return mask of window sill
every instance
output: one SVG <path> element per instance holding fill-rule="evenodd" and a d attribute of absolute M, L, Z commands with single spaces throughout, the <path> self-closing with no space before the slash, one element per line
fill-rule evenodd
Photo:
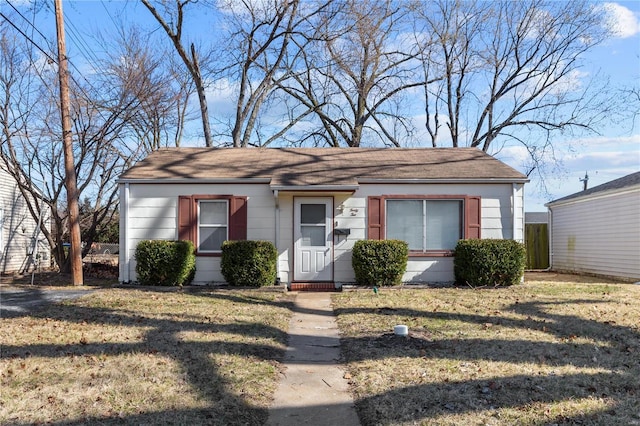
<path fill-rule="evenodd" d="M 411 258 L 415 258 L 436 257 L 454 257 L 454 251 L 450 250 L 443 250 L 439 251 L 428 251 L 424 252 L 420 251 L 410 251 L 408 256 Z"/>

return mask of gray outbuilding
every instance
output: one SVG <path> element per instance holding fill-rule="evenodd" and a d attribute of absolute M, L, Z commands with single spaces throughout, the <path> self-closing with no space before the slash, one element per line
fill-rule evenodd
<path fill-rule="evenodd" d="M 640 172 L 636 172 L 615 180 L 559 199 L 546 204 L 550 213 L 550 226 L 551 246 L 550 262 L 552 270 L 582 273 L 626 279 L 632 281 L 640 281 Z"/>

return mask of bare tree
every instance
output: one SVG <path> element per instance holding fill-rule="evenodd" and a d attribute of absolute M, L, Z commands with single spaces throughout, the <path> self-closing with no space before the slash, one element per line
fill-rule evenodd
<path fill-rule="evenodd" d="M 315 50 L 306 48 L 300 57 L 304 65 L 295 76 L 296 83 L 282 88 L 314 112 L 323 127 L 308 135 L 317 141 L 322 140 L 330 146 L 360 146 L 365 135 L 370 143 L 380 143 L 393 146 L 401 146 L 412 132 L 412 124 L 400 110 L 397 102 L 408 89 L 424 86 L 417 70 L 416 56 L 419 51 L 406 41 L 409 10 L 402 3 L 389 0 L 371 0 L 363 1 L 349 0 L 342 2 L 336 2 L 318 23 L 312 35 L 315 39 Z"/>
<path fill-rule="evenodd" d="M 102 75 L 112 80 L 118 86 L 125 84 L 129 86 L 128 91 L 138 96 L 139 107 L 127 124 L 127 128 L 138 141 L 146 153 L 168 146 L 180 146 L 186 123 L 192 118 L 188 108 L 188 101 L 191 95 L 195 91 L 193 82 L 179 67 L 167 51 L 149 41 L 153 39 L 138 27 L 127 27 L 123 26 L 117 29 L 117 36 L 101 37 L 102 43 L 107 54 L 101 62 Z"/>
<path fill-rule="evenodd" d="M 208 108 L 205 91 L 206 87 L 200 64 L 201 60 L 194 43 L 190 43 L 188 48 L 184 45 L 183 34 L 184 15 L 186 6 L 190 3 L 197 3 L 193 0 L 175 0 L 175 9 L 173 10 L 169 7 L 166 1 L 161 2 L 168 19 L 164 17 L 151 3 L 149 0 L 142 0 L 142 2 L 151 13 L 164 30 L 174 46 L 178 54 L 187 68 L 193 80 L 199 100 L 205 144 L 208 147 L 212 147 L 213 143 L 210 129 Z"/>
<path fill-rule="evenodd" d="M 28 177 L 33 173 L 37 173 L 38 165 L 29 161 L 18 162 L 27 156 L 22 148 L 14 145 L 13 141 L 26 139 L 30 137 L 37 138 L 39 134 L 32 132 L 30 124 L 37 119 L 39 107 L 38 102 L 43 94 L 41 88 L 37 83 L 33 85 L 34 75 L 28 69 L 26 64 L 31 63 L 33 67 L 41 69 L 48 66 L 47 62 L 43 60 L 36 62 L 33 52 L 25 47 L 24 42 L 3 20 L 0 24 L 0 124 L 2 128 L 0 135 L 0 157 L 2 161 L 1 167 L 13 176 L 30 215 L 39 223 L 43 232 L 49 241 L 46 212 L 47 208 L 46 200 L 37 183 Z M 49 92 L 43 95 L 55 97 L 55 93 Z M 37 221 L 41 214 L 45 217 L 45 221 Z M 27 153 L 32 150 L 26 147 Z"/>
<path fill-rule="evenodd" d="M 295 0 L 278 1 L 274 0 L 259 2 L 247 1 L 237 2 L 228 0 L 220 3 L 220 10 L 224 15 L 228 30 L 228 47 L 221 56 L 229 59 L 221 68 L 218 75 L 228 81 L 236 96 L 234 114 L 230 121 L 230 130 L 231 142 L 234 147 L 244 147 L 250 145 L 267 145 L 277 139 L 281 139 L 302 120 L 309 116 L 312 111 L 299 103 L 290 103 L 289 96 L 281 96 L 278 90 L 290 77 L 296 66 L 297 57 L 304 48 L 311 21 L 329 7 L 331 0 L 302 2 Z M 265 116 L 276 117 L 278 111 L 282 111 L 281 117 L 271 120 Z M 270 106 L 269 111 L 265 113 L 265 106 Z"/>
<path fill-rule="evenodd" d="M 598 8 L 586 1 L 562 2 L 547 2 L 540 0 L 484 2 L 472 2 L 439 0 L 434 2 L 417 2 L 419 22 L 425 25 L 420 29 L 423 67 L 427 79 L 442 75 L 442 80 L 433 82 L 425 87 L 426 125 L 433 146 L 449 143 L 453 146 L 473 146 L 491 153 L 497 152 L 506 142 L 515 141 L 527 149 L 534 163 L 538 163 L 546 155 L 553 154 L 552 135 L 558 132 L 595 131 L 597 121 L 607 115 L 608 101 L 594 92 L 594 86 L 585 86 L 580 81 L 581 56 L 603 40 L 608 35 Z M 439 130 L 446 125 L 447 133 L 443 140 Z"/>
<path fill-rule="evenodd" d="M 56 91 L 54 69 L 46 60 L 34 54 L 31 47 L 2 27 L 0 48 L 0 99 L 0 121 L 2 128 L 0 155 L 6 169 L 10 171 L 25 199 L 31 215 L 37 220 L 43 200 L 51 211 L 52 227 L 41 226 L 42 235 L 48 241 L 60 270 L 68 273 L 69 263 L 63 245 L 67 238 L 66 223 L 68 219 L 64 181 L 65 174 L 59 137 L 61 133 Z M 138 110 L 144 97 L 140 91 L 151 89 L 137 83 L 143 80 L 145 70 L 137 69 L 137 73 L 122 75 L 104 73 L 90 83 L 74 81 L 71 87 L 71 96 L 75 166 L 79 196 L 92 201 L 92 217 L 84 232 L 85 254 L 101 229 L 106 228 L 118 202 L 116 177 L 140 157 L 142 151 L 127 139 L 127 126 Z"/>

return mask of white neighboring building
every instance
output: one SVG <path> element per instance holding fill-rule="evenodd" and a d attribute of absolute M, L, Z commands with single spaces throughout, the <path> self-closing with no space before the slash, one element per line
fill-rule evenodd
<path fill-rule="evenodd" d="M 12 175 L 0 167 L 0 274 L 24 273 L 31 271 L 34 266 L 34 262 L 39 262 L 40 267 L 48 267 L 50 263 L 50 251 L 48 245 L 41 232 L 36 232 L 38 221 L 34 219 L 27 208 L 27 204 L 19 189 Z M 37 255 L 33 257 L 32 263 L 29 255 L 33 248 L 34 237 L 38 239 Z M 42 220 L 48 227 L 50 222 L 50 216 L 48 208 Z"/>
<path fill-rule="evenodd" d="M 524 183 L 528 181 L 525 176 L 498 160 L 474 148 L 385 149 L 380 148 L 254 148 L 235 149 L 179 148 L 156 151 L 120 176 L 120 282 L 136 281 L 135 247 L 144 239 L 192 240 L 197 248 L 195 283 L 224 283 L 220 270 L 220 245 L 225 240 L 267 240 L 274 243 L 278 251 L 278 280 L 293 289 L 338 287 L 355 280 L 351 262 L 351 250 L 356 240 L 394 238 L 409 241 L 410 252 L 404 282 L 449 282 L 454 280 L 453 249 L 459 238 L 502 238 L 524 241 Z"/>
<path fill-rule="evenodd" d="M 640 171 L 615 180 L 551 202 L 547 204 L 550 214 L 550 225 L 551 247 L 550 262 L 552 270 L 591 274 L 624 279 L 634 281 L 640 281 Z"/>

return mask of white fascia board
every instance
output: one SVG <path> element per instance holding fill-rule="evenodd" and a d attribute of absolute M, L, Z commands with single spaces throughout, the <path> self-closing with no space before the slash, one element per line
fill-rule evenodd
<path fill-rule="evenodd" d="M 477 184 L 500 183 L 527 183 L 531 181 L 527 178 L 522 178 L 518 179 L 510 178 L 452 178 L 442 179 L 434 178 L 432 179 L 359 179 L 358 182 L 362 184 L 379 184 L 383 183 L 406 184 L 463 184 L 470 183 Z"/>
<path fill-rule="evenodd" d="M 129 183 L 132 184 L 215 184 L 219 183 L 230 184 L 245 184 L 268 183 L 272 180 L 268 178 L 250 178 L 236 179 L 224 178 L 226 179 L 216 178 L 152 178 L 141 179 L 133 178 L 120 178 L 117 182 L 121 184 Z"/>
<path fill-rule="evenodd" d="M 347 192 L 351 193 L 359 189 L 359 185 L 301 185 L 297 186 L 293 185 L 292 186 L 278 185 L 270 185 L 271 189 L 275 191 L 286 192 Z"/>

